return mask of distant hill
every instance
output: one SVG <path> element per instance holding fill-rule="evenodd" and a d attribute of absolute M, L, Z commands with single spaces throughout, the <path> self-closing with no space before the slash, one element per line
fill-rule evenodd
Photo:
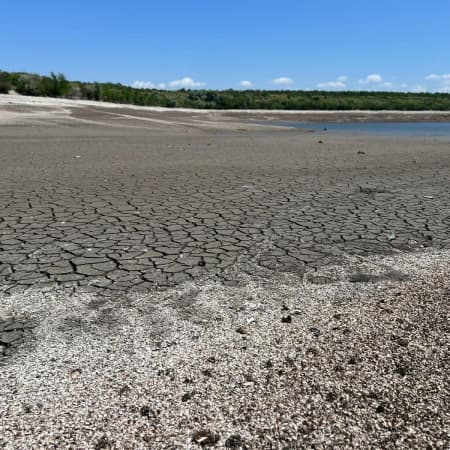
<path fill-rule="evenodd" d="M 71 98 L 103 101 L 107 102 L 145 106 L 173 107 L 207 109 L 234 109 L 321 110 L 389 110 L 422 111 L 427 110 L 450 111 L 450 94 L 442 93 L 412 93 L 390 92 L 356 91 L 311 91 L 289 90 L 284 91 L 256 90 L 175 90 L 139 89 L 116 83 L 108 83 L 69 81 L 64 75 L 52 73 L 48 76 L 28 73 L 0 71 L 0 93 L 7 93 L 12 89 L 23 95 Z"/>

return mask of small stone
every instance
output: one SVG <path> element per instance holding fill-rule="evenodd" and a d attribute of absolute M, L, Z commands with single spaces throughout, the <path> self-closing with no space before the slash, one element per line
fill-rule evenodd
<path fill-rule="evenodd" d="M 325 398 L 327 402 L 334 402 L 338 398 L 337 394 L 333 392 L 328 392 Z"/>
<path fill-rule="evenodd" d="M 181 400 L 182 402 L 186 402 L 188 401 L 192 398 L 192 394 L 190 393 L 186 393 L 182 396 Z"/>
<path fill-rule="evenodd" d="M 153 414 L 153 413 L 149 406 L 145 405 L 140 408 L 140 413 L 142 417 L 146 417 L 148 418 L 152 416 Z"/>
<path fill-rule="evenodd" d="M 289 314 L 288 316 L 285 316 L 281 318 L 281 322 L 284 323 L 290 323 L 292 322 L 292 318 Z"/>
<path fill-rule="evenodd" d="M 243 450 L 247 450 L 248 448 L 245 444 L 245 442 L 240 435 L 236 434 L 235 435 L 231 435 L 225 442 L 225 447 L 230 449 L 234 449 L 239 450 L 237 449 Z"/>
<path fill-rule="evenodd" d="M 192 437 L 192 441 L 202 446 L 213 445 L 215 445 L 220 440 L 220 436 L 207 430 L 202 430 L 195 432 Z"/>
<path fill-rule="evenodd" d="M 205 376 L 210 378 L 211 376 L 212 378 L 212 371 L 208 369 L 205 369 L 204 371 L 203 369 L 201 373 Z"/>
<path fill-rule="evenodd" d="M 131 390 L 129 386 L 126 385 L 122 387 L 119 391 L 119 395 L 121 396 L 130 394 Z"/>
<path fill-rule="evenodd" d="M 236 329 L 236 332 L 242 335 L 248 334 L 248 333 L 247 329 L 241 326 Z"/>
<path fill-rule="evenodd" d="M 24 405 L 23 406 L 23 410 L 25 414 L 28 414 L 32 412 L 32 410 L 30 406 L 26 404 Z"/>
<path fill-rule="evenodd" d="M 318 356 L 319 353 L 317 349 L 313 347 L 309 347 L 306 351 L 306 354 L 309 355 L 314 356 Z"/>
<path fill-rule="evenodd" d="M 404 366 L 398 365 L 396 368 L 396 373 L 403 377 L 407 375 L 407 370 Z"/>
<path fill-rule="evenodd" d="M 77 378 L 82 374 L 82 370 L 78 368 L 76 369 L 74 369 L 69 372 L 69 376 L 73 379 Z"/>
<path fill-rule="evenodd" d="M 387 238 L 390 242 L 391 241 L 396 239 L 396 234 L 394 232 L 389 232 L 391 233 L 388 233 Z"/>
<path fill-rule="evenodd" d="M 312 327 L 308 330 L 316 337 L 320 336 L 321 333 L 319 329 L 314 327 Z"/>
<path fill-rule="evenodd" d="M 106 437 L 107 436 L 104 436 L 95 444 L 94 449 L 97 450 L 109 449 L 111 448 L 111 444 Z"/>
<path fill-rule="evenodd" d="M 383 402 L 379 404 L 376 409 L 376 412 L 381 414 L 382 413 L 386 413 L 388 409 L 389 405 L 387 403 Z"/>

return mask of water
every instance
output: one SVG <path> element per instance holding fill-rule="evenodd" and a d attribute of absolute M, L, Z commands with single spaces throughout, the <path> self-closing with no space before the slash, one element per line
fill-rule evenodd
<path fill-rule="evenodd" d="M 431 138 L 446 138 L 450 139 L 450 122 L 356 122 L 334 123 L 303 122 L 285 121 L 270 121 L 271 124 L 318 131 L 326 131 L 353 134 L 360 134 L 384 136 L 416 137 Z"/>

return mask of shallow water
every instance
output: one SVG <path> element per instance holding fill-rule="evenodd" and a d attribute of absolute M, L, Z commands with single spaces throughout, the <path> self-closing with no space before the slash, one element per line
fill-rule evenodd
<path fill-rule="evenodd" d="M 280 121 L 271 122 L 271 124 L 318 131 L 327 131 L 347 133 L 355 133 L 386 136 L 418 137 L 431 138 L 446 138 L 450 139 L 450 122 L 350 122 L 340 123 Z"/>

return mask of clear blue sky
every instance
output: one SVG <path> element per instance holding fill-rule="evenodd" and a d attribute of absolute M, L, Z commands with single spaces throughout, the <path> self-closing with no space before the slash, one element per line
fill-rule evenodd
<path fill-rule="evenodd" d="M 172 87 L 241 88 L 241 84 L 262 89 L 277 88 L 308 89 L 318 88 L 351 89 L 450 90 L 450 0 L 192 0 L 151 1 L 79 0 L 75 2 L 19 0 L 0 2 L 0 69 L 11 71 L 29 71 L 45 74 L 51 71 L 64 72 L 69 79 L 121 82 L 146 86 L 158 85 Z"/>

